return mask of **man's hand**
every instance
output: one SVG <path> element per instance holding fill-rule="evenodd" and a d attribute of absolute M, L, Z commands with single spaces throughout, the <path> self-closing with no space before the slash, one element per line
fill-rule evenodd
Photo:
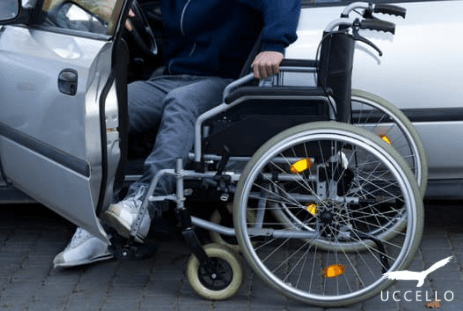
<path fill-rule="evenodd" d="M 279 73 L 279 67 L 284 57 L 283 53 L 272 51 L 265 51 L 258 54 L 255 59 L 252 65 L 253 71 L 254 71 L 254 75 L 256 79 L 263 79 L 268 77 Z"/>
<path fill-rule="evenodd" d="M 128 31 L 132 31 L 133 29 L 132 23 L 130 22 L 129 18 L 131 17 L 135 17 L 135 13 L 134 13 L 131 8 L 129 11 L 127 20 L 125 22 L 125 26 Z"/>

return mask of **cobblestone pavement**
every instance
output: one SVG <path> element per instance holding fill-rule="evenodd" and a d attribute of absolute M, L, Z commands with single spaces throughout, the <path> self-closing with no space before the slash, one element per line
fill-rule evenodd
<path fill-rule="evenodd" d="M 74 231 L 74 226 L 41 206 L 35 205 L 19 206 L 0 206 L 0 310 L 67 310 L 71 311 L 98 310 L 267 310 L 331 310 L 304 305 L 287 299 L 265 285 L 246 267 L 245 283 L 238 294 L 230 300 L 219 302 L 206 301 L 195 294 L 186 280 L 184 269 L 189 253 L 182 241 L 175 237 L 158 243 L 158 251 L 155 257 L 142 261 L 114 260 L 92 265 L 64 270 L 53 269 L 52 264 L 53 257 L 66 246 Z M 410 282 L 401 281 L 379 296 L 362 303 L 340 309 L 350 310 L 425 310 L 427 303 L 435 298 L 440 299 L 440 310 L 463 310 L 463 207 L 461 203 L 448 206 L 427 205 L 424 237 L 419 250 L 409 270 L 421 271 L 443 258 L 453 255 L 454 259 L 437 273 L 429 275 L 423 287 L 417 288 Z"/>

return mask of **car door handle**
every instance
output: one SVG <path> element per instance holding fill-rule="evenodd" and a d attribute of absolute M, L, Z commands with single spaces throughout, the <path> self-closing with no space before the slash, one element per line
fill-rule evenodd
<path fill-rule="evenodd" d="M 77 93 L 78 81 L 78 74 L 76 70 L 70 69 L 65 69 L 60 72 L 58 79 L 58 87 L 60 92 L 67 95 L 73 96 Z"/>

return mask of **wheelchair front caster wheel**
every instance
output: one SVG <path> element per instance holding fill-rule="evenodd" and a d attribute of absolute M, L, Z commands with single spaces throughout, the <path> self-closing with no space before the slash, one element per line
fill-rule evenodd
<path fill-rule="evenodd" d="M 225 245 L 215 244 L 208 244 L 203 248 L 209 258 L 207 263 L 201 264 L 193 253 L 187 264 L 186 272 L 188 280 L 194 291 L 200 296 L 209 300 L 224 300 L 229 298 L 236 294 L 242 285 L 244 277 L 244 271 L 243 266 L 238 254 Z"/>

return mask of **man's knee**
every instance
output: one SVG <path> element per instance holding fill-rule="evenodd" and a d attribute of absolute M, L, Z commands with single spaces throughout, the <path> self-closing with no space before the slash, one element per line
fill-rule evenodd
<path fill-rule="evenodd" d="M 195 116 L 197 115 L 197 109 L 198 103 L 199 98 L 190 94 L 181 88 L 172 91 L 168 93 L 164 99 L 164 112 L 169 111 L 183 113 Z"/>

